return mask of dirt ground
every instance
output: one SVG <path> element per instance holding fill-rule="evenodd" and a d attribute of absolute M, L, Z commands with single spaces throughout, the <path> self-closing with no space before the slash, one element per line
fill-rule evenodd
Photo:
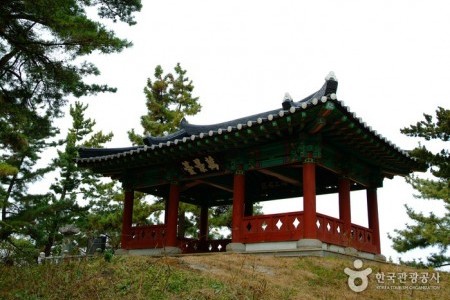
<path fill-rule="evenodd" d="M 385 273 L 418 272 L 418 270 L 392 264 L 369 261 L 364 261 L 364 268 L 371 267 L 372 273 L 369 277 L 369 287 L 359 294 L 351 290 L 348 285 L 348 276 L 343 272 L 346 267 L 353 268 L 353 259 L 347 259 L 328 257 L 277 257 L 268 255 L 230 254 L 226 253 L 221 254 L 183 256 L 176 258 L 178 262 L 194 272 L 198 272 L 218 279 L 236 289 L 249 289 L 253 291 L 254 299 L 400 299 L 450 299 L 450 292 L 448 280 L 448 273 L 441 273 L 440 283 L 428 283 L 438 289 L 430 290 L 424 290 L 412 289 L 413 284 L 402 289 L 380 289 L 380 284 L 376 278 L 376 273 Z M 431 274 L 433 270 L 425 270 Z"/>

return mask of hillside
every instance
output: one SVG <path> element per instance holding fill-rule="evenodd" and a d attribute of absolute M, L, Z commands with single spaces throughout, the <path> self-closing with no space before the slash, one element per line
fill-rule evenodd
<path fill-rule="evenodd" d="M 432 270 L 420 270 L 395 265 L 371 262 L 364 262 L 362 269 L 370 267 L 373 273 L 369 275 L 368 288 L 360 293 L 352 292 L 347 283 L 348 276 L 343 272 L 346 267 L 354 269 L 353 260 L 333 258 L 301 257 L 281 257 L 231 254 L 212 254 L 172 257 L 113 257 L 112 262 L 106 262 L 102 257 L 80 262 L 71 262 L 57 265 L 51 264 L 28 267 L 10 267 L 0 266 L 0 299 L 187 299 L 450 299 L 449 273 L 439 272 L 439 283 L 429 278 L 426 283 L 420 283 L 426 275 L 430 277 L 437 274 Z M 394 284 L 387 278 L 395 272 Z M 418 275 L 418 283 L 412 283 L 414 274 Z M 384 283 L 378 283 L 381 278 L 381 274 L 385 275 Z M 391 289 L 382 289 L 384 285 Z M 403 272 L 405 280 L 401 278 Z"/>

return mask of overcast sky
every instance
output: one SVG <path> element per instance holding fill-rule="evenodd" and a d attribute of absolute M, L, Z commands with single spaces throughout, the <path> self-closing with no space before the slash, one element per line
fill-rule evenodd
<path fill-rule="evenodd" d="M 280 107 L 285 92 L 289 92 L 296 102 L 319 89 L 329 71 L 334 71 L 339 82 L 337 96 L 371 127 L 403 149 L 412 149 L 418 142 L 399 133 L 400 128 L 419 121 L 424 113 L 432 114 L 438 106 L 449 107 L 450 55 L 450 1 L 360 1 L 234 1 L 144 1 L 143 10 L 136 15 L 137 25 L 132 27 L 117 25 L 113 27 L 119 35 L 132 41 L 135 46 L 116 55 L 94 56 L 90 59 L 100 68 L 102 75 L 94 80 L 116 86 L 119 92 L 82 99 L 90 103 L 89 116 L 95 118 L 99 129 L 113 132 L 115 137 L 110 147 L 129 146 L 126 131 L 134 127 L 140 132 L 140 116 L 146 113 L 143 90 L 147 78 L 153 75 L 155 66 L 160 64 L 165 71 L 171 71 L 178 61 L 188 71 L 187 76 L 194 81 L 194 95 L 199 96 L 203 109 L 197 116 L 189 117 L 188 121 L 195 124 L 215 123 Z M 402 228 L 408 220 L 403 205 L 407 203 L 419 210 L 431 209 L 439 212 L 441 206 L 413 198 L 413 191 L 402 177 L 384 181 L 385 187 L 379 190 L 379 211 L 383 254 L 398 258 L 386 234 L 396 228 Z M 365 195 L 352 193 L 352 222 L 367 225 Z M 319 212 L 334 211 L 328 214 L 337 216 L 337 197 L 331 200 L 319 200 Z M 274 206 L 266 206 L 266 212 L 275 212 Z M 416 251 L 411 256 L 424 256 L 424 252 Z M 291 203 L 286 210 L 294 211 Z"/>

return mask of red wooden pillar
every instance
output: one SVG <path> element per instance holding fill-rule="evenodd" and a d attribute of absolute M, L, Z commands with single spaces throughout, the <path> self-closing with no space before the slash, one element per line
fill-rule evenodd
<path fill-rule="evenodd" d="M 376 247 L 377 254 L 381 254 L 380 242 L 379 221 L 378 215 L 377 194 L 377 189 L 375 188 L 368 188 L 367 191 L 367 199 L 368 219 L 369 229 L 371 229 L 373 233 L 372 237 L 372 241 L 373 243 Z"/>
<path fill-rule="evenodd" d="M 165 207 L 164 220 L 164 224 L 167 224 L 168 222 L 168 212 L 169 202 L 167 199 L 165 202 Z"/>
<path fill-rule="evenodd" d="M 316 194 L 315 171 L 316 164 L 310 157 L 304 161 L 303 166 L 303 199 L 304 213 L 303 217 L 304 221 L 304 238 L 309 239 L 317 239 L 317 230 L 316 223 L 317 219 L 316 212 Z"/>
<path fill-rule="evenodd" d="M 351 230 L 351 214 L 350 191 L 350 180 L 344 177 L 340 177 L 338 181 L 339 205 L 339 217 L 343 224 L 343 228 L 341 228 L 343 234 L 349 239 Z"/>
<path fill-rule="evenodd" d="M 206 241 L 208 236 L 208 207 L 205 205 L 204 204 L 201 208 L 200 214 L 199 239 L 201 241 Z"/>
<path fill-rule="evenodd" d="M 178 183 L 171 183 L 170 186 L 168 205 L 167 219 L 166 228 L 166 246 L 173 247 L 178 247 L 177 236 L 177 227 L 178 213 L 179 203 L 180 189 Z"/>
<path fill-rule="evenodd" d="M 132 224 L 133 205 L 134 199 L 134 191 L 130 189 L 126 189 L 125 191 L 123 215 L 122 226 L 121 245 L 122 249 L 127 249 L 128 247 L 127 243 L 129 238 L 130 233 Z"/>
<path fill-rule="evenodd" d="M 232 221 L 232 243 L 240 243 L 241 241 L 240 230 L 242 226 L 242 222 L 244 214 L 245 192 L 245 176 L 243 170 L 237 170 L 234 176 L 233 191 L 233 198 Z"/>

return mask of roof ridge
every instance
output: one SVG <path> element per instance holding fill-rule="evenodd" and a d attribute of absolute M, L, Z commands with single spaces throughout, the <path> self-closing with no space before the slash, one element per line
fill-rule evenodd
<path fill-rule="evenodd" d="M 174 133 L 164 136 L 159 136 L 155 137 L 151 136 L 146 136 L 144 139 L 144 144 L 148 146 L 162 144 L 201 134 L 202 133 L 208 133 L 212 131 L 217 131 L 222 128 L 225 129 L 231 126 L 234 127 L 238 124 L 246 124 L 251 121 L 255 121 L 260 118 L 264 118 L 270 115 L 276 115 L 281 110 L 287 110 L 291 107 L 297 108 L 301 107 L 305 108 L 305 103 L 307 104 L 315 99 L 319 100 L 323 97 L 337 92 L 338 83 L 335 79 L 335 77 L 331 77 L 326 80 L 322 87 L 317 91 L 309 96 L 297 102 L 290 102 L 290 107 L 288 108 L 283 105 L 284 100 L 281 107 L 268 111 L 247 116 L 223 122 L 212 124 L 199 125 L 195 124 L 190 124 L 184 117 L 180 123 L 180 129 Z"/>

